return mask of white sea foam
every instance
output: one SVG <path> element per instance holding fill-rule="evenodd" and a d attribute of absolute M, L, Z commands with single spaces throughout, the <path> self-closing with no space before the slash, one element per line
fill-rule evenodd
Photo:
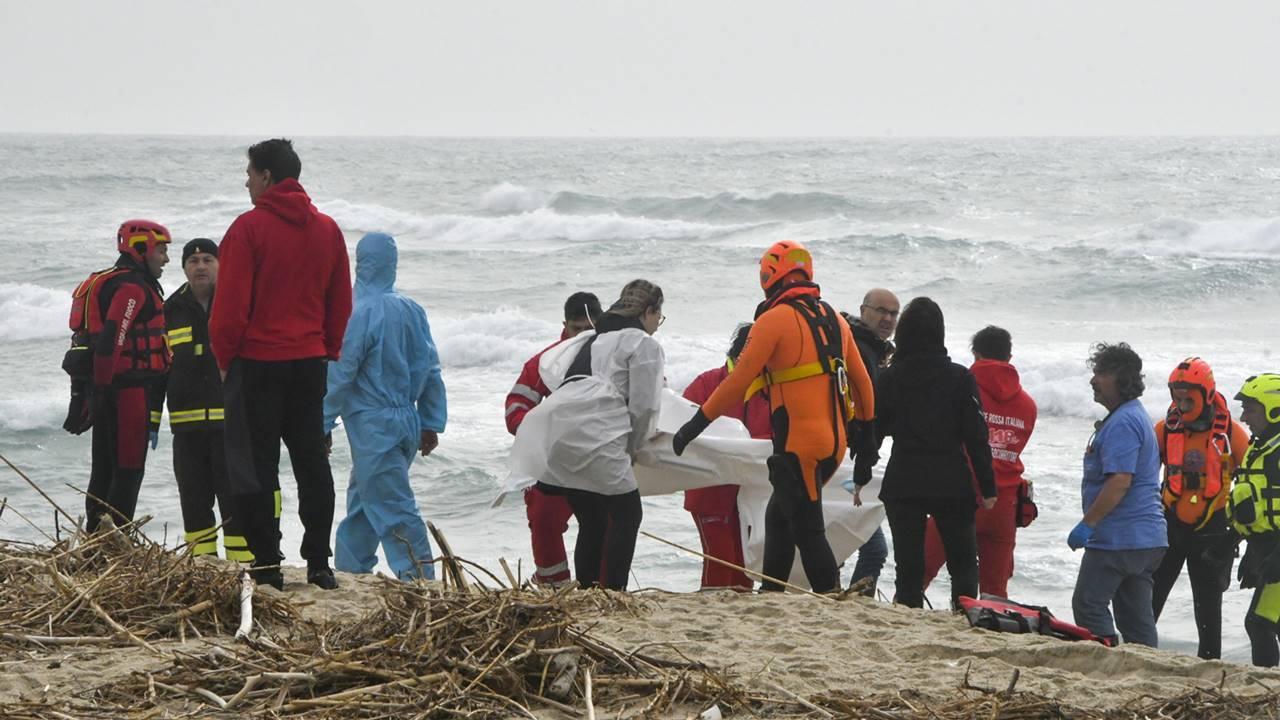
<path fill-rule="evenodd" d="M 1186 255 L 1212 257 L 1274 257 L 1280 250 L 1280 218 L 1242 218 L 1202 221 L 1173 217 L 1166 217 L 1154 221 L 1128 226 L 1106 233 L 1099 239 L 1121 249 L 1145 253 Z"/>
<path fill-rule="evenodd" d="M 17 341 L 69 337 L 68 323 L 71 295 L 70 290 L 62 291 L 27 283 L 0 283 L 0 341 Z"/>
<path fill-rule="evenodd" d="M 406 239 L 417 239 L 469 247 L 491 244 L 514 245 L 543 242 L 570 242 L 574 243 L 655 240 L 708 239 L 723 237 L 755 226 L 748 224 L 719 225 L 704 223 L 622 216 L 615 213 L 588 215 L 566 215 L 544 208 L 518 214 L 489 217 L 453 214 L 423 215 L 378 205 L 352 203 L 337 199 L 323 204 L 321 209 L 333 217 L 346 232 L 357 233 L 381 231 Z"/>
<path fill-rule="evenodd" d="M 61 393 L 50 390 L 35 392 L 26 392 L 19 394 L 11 394 L 7 392 L 0 399 L 0 430 L 14 432 L 49 429 L 60 428 L 67 409 L 67 396 L 65 390 Z"/>
<path fill-rule="evenodd" d="M 550 198 L 550 194 L 507 182 L 503 182 L 487 191 L 483 196 L 480 202 L 482 209 L 496 213 L 512 213 L 529 212 L 544 207 Z"/>
<path fill-rule="evenodd" d="M 555 341 L 561 331 L 558 325 L 539 318 L 532 317 L 515 308 L 503 307 L 491 312 L 453 318 L 431 319 L 433 337 L 439 351 L 442 365 L 446 368 L 505 367 L 516 373 L 523 362 L 540 350 Z"/>

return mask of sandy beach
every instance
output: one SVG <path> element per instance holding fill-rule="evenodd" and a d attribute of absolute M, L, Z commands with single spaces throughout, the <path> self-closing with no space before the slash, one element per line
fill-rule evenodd
<path fill-rule="evenodd" d="M 1001 634 L 970 628 L 963 617 L 940 611 L 906 609 L 859 597 L 837 601 L 796 594 L 747 595 L 728 592 L 681 594 L 649 591 L 606 602 L 568 602 L 575 607 L 572 628 L 635 656 L 704 664 L 734 685 L 777 697 L 816 699 L 830 694 L 861 698 L 907 697 L 926 704 L 1006 690 L 1017 670 L 1016 692 L 1076 708 L 1115 709 L 1155 698 L 1171 698 L 1199 688 L 1254 698 L 1280 688 L 1280 671 L 1260 669 L 1134 646 L 1111 649 L 1087 642 L 1074 643 L 1030 635 Z M 41 702 L 79 707 L 111 686 L 150 673 L 159 674 L 185 658 L 202 657 L 223 649 L 235 653 L 239 643 L 227 634 L 154 642 L 155 652 L 136 646 L 42 646 L 30 643 L 18 650 L 6 649 L 0 664 L 0 710 L 8 717 L 58 717 L 34 712 Z M 297 627 L 358 625 L 379 612 L 392 583 L 380 577 L 339 574 L 340 589 L 326 592 L 305 584 L 302 569 L 288 568 L 286 591 L 259 590 L 258 600 L 283 600 L 298 610 Z M 705 709 L 686 702 L 666 717 L 691 717 Z M 565 717 L 563 710 L 541 708 L 536 717 Z M 799 717 L 778 711 L 769 717 Z"/>

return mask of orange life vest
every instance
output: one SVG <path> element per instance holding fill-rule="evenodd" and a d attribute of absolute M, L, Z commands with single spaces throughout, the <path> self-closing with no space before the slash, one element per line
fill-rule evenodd
<path fill-rule="evenodd" d="M 1185 444 L 1192 432 L 1184 423 L 1176 408 L 1171 406 L 1164 425 L 1165 439 L 1165 472 L 1162 490 L 1162 500 L 1166 508 L 1174 510 L 1179 520 L 1188 525 L 1203 525 L 1223 503 L 1215 501 L 1230 484 L 1232 457 L 1230 442 L 1231 418 L 1222 393 L 1215 393 L 1212 402 L 1213 419 L 1210 428 L 1210 437 L 1204 452 L 1192 451 L 1195 455 L 1189 455 Z"/>
<path fill-rule="evenodd" d="M 69 320 L 69 327 L 73 334 L 68 357 L 64 359 L 64 367 L 73 376 L 91 377 L 94 349 L 104 328 L 104 319 L 107 309 L 103 296 L 104 290 L 113 285 L 112 281 L 134 271 L 128 268 L 112 267 L 92 273 L 73 290 L 72 305 Z M 149 284 L 139 283 L 145 287 L 146 301 L 136 320 L 129 328 L 118 366 L 114 370 L 115 374 L 138 375 L 151 375 L 166 372 L 170 365 L 170 355 L 164 326 L 163 299 Z"/>

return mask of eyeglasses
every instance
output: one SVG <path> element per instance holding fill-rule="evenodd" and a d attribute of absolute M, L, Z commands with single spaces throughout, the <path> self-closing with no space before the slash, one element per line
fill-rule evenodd
<path fill-rule="evenodd" d="M 860 306 L 863 309 L 870 309 L 879 314 L 890 318 L 895 319 L 899 316 L 900 310 L 891 310 L 882 306 L 870 306 L 864 304 Z"/>
<path fill-rule="evenodd" d="M 665 315 L 660 314 L 660 318 L 658 323 L 658 327 L 661 327 L 665 321 L 666 317 Z"/>

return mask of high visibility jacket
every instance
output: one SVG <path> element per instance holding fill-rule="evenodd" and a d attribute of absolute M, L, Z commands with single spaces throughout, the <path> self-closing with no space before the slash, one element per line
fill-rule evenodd
<path fill-rule="evenodd" d="M 1227 508 L 1228 517 L 1236 531 L 1245 536 L 1257 535 L 1280 530 L 1280 437 L 1279 432 L 1261 443 L 1255 436 L 1246 451 L 1244 461 L 1236 471 Z"/>
<path fill-rule="evenodd" d="M 224 414 L 224 404 L 221 380 L 216 361 L 209 346 L 208 314 L 195 297 L 188 284 L 184 284 L 167 299 L 164 306 L 165 325 L 169 345 L 172 351 L 172 367 L 167 384 L 167 401 L 171 429 L 174 433 L 201 430 L 222 429 Z"/>

